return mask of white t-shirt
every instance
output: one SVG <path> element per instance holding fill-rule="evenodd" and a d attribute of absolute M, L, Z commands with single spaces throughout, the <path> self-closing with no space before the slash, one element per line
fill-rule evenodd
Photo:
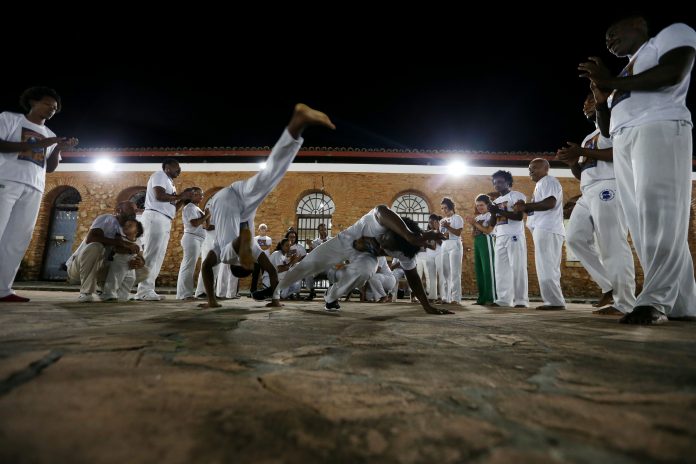
<path fill-rule="evenodd" d="M 220 254 L 220 261 L 223 263 L 235 265 L 240 265 L 240 261 L 239 257 L 237 253 L 232 246 L 232 242 L 229 242 L 222 250 Z M 251 242 L 251 248 L 252 254 L 254 261 L 258 261 L 258 257 L 264 252 L 255 242 Z"/>
<path fill-rule="evenodd" d="M 328 237 L 324 240 L 319 237 L 315 238 L 312 242 L 312 249 L 314 249 L 316 248 L 327 241 L 331 239 L 331 237 L 327 236 Z"/>
<path fill-rule="evenodd" d="M 376 208 L 374 208 L 360 219 L 354 224 L 338 234 L 338 237 L 345 246 L 352 247 L 353 241 L 363 237 L 368 237 L 377 238 L 389 230 L 377 221 L 376 214 Z M 402 268 L 409 270 L 416 268 L 416 258 L 408 258 L 401 252 L 390 250 L 386 250 L 391 257 L 398 258 L 401 262 Z"/>
<path fill-rule="evenodd" d="M 116 217 L 111 214 L 105 214 L 99 216 L 95 219 L 90 227 L 90 230 L 95 229 L 101 229 L 105 238 L 113 239 L 117 236 L 124 236 L 121 226 Z M 66 262 L 66 266 L 69 266 L 72 261 L 78 256 L 87 245 L 85 237 L 79 246 Z M 111 246 L 105 246 L 105 251 L 107 257 L 111 251 Z"/>
<path fill-rule="evenodd" d="M 307 255 L 307 252 L 303 245 L 296 243 L 289 248 L 293 251 L 301 258 Z"/>
<path fill-rule="evenodd" d="M 376 237 L 383 234 L 387 231 L 387 228 L 383 226 L 377 221 L 376 214 L 377 210 L 374 208 L 355 223 L 343 231 L 338 234 L 343 239 L 349 239 L 352 245 L 352 241 L 356 240 L 364 236 L 367 237 Z"/>
<path fill-rule="evenodd" d="M 536 185 L 531 202 L 535 203 L 540 202 L 547 198 L 552 196 L 556 198 L 556 203 L 553 209 L 545 211 L 536 211 L 528 213 L 527 222 L 527 226 L 532 232 L 535 228 L 564 236 L 565 232 L 563 221 L 563 196 L 562 187 L 559 181 L 553 176 L 546 175 L 536 183 Z"/>
<path fill-rule="evenodd" d="M 156 199 L 154 187 L 160 187 L 164 189 L 166 194 L 176 194 L 176 189 L 172 180 L 164 171 L 160 170 L 152 174 L 148 181 L 146 193 L 145 206 L 145 210 L 154 210 L 172 219 L 176 216 L 176 209 L 175 202 L 161 202 Z"/>
<path fill-rule="evenodd" d="M 490 211 L 482 214 L 475 216 L 475 221 L 486 227 L 490 225 L 491 215 Z M 482 235 L 486 235 L 478 229 L 474 227 L 473 230 L 474 236 Z"/>
<path fill-rule="evenodd" d="M 514 235 L 524 235 L 524 226 L 523 221 L 512 220 L 502 215 L 497 215 L 497 220 L 494 232 L 495 236 Z M 522 200 L 526 202 L 526 196 L 520 192 L 516 191 L 511 191 L 507 194 L 499 197 L 492 202 L 502 210 L 512 212 L 514 211 L 514 205 L 517 201 Z"/>
<path fill-rule="evenodd" d="M 184 227 L 184 233 L 188 233 L 205 240 L 205 230 L 202 224 L 198 226 L 194 226 L 191 224 L 191 220 L 199 219 L 204 216 L 203 212 L 198 206 L 193 203 L 189 203 L 184 206 L 182 213 L 182 220 Z"/>
<path fill-rule="evenodd" d="M 289 260 L 287 258 L 280 250 L 276 250 L 270 255 L 269 260 L 276 270 L 278 274 L 278 279 L 280 282 L 287 272 L 288 271 L 280 272 L 278 271 L 278 267 L 282 265 L 287 265 Z"/>
<path fill-rule="evenodd" d="M 614 167 L 612 162 L 608 162 L 584 157 L 580 157 L 579 161 L 581 172 L 581 191 L 599 181 L 615 179 Z M 612 140 L 602 136 L 598 128 L 584 139 L 581 146 L 584 148 L 594 150 L 612 148 Z"/>
<path fill-rule="evenodd" d="M 272 253 L 271 247 L 273 242 L 271 237 L 266 235 L 257 235 L 254 239 L 256 243 L 257 243 L 259 247 L 265 246 L 269 247 L 265 250 L 262 249 L 265 254 L 270 257 Z"/>
<path fill-rule="evenodd" d="M 446 217 L 441 220 L 441 224 L 448 221 L 451 228 L 459 229 L 463 229 L 464 225 L 464 221 L 462 217 L 458 214 L 454 214 L 450 217 Z M 449 230 L 443 226 L 441 226 L 441 232 L 444 234 L 448 234 L 449 238 L 445 240 L 454 241 L 460 241 L 462 237 L 449 232 Z"/>
<path fill-rule="evenodd" d="M 622 128 L 639 126 L 650 122 L 663 121 L 683 120 L 691 123 L 691 116 L 686 104 L 686 97 L 690 81 L 690 75 L 693 67 L 693 63 L 681 82 L 675 85 L 651 91 L 614 91 L 608 101 L 611 111 L 610 131 L 613 136 Z M 664 29 L 655 37 L 648 40 L 630 59 L 629 63 L 620 74 L 621 77 L 636 75 L 655 67 L 659 64 L 659 59 L 668 52 L 678 47 L 690 47 L 696 49 L 696 31 L 684 23 L 676 23 Z"/>
<path fill-rule="evenodd" d="M 47 148 L 37 148 L 33 150 L 26 150 L 21 152 L 5 153 L 0 153 L 0 180 L 7 180 L 28 185 L 43 193 L 45 185 L 46 161 L 52 154 L 56 146 L 55 144 Z M 0 115 L 0 139 L 9 142 L 34 142 L 57 135 L 45 126 L 38 125 L 31 122 L 22 114 L 3 111 Z"/>

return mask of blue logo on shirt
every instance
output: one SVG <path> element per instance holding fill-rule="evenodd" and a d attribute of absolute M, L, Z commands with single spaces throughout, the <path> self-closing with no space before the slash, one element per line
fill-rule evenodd
<path fill-rule="evenodd" d="M 606 190 L 601 191 L 599 195 L 600 199 L 603 201 L 610 201 L 614 199 L 615 195 L 615 194 L 614 190 L 608 189 L 604 189 Z"/>

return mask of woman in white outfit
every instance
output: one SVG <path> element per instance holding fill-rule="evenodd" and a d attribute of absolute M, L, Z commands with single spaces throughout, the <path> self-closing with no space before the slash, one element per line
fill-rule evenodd
<path fill-rule="evenodd" d="M 283 279 L 288 270 L 299 261 L 299 254 L 291 252 L 291 245 L 292 241 L 287 238 L 283 238 L 278 244 L 275 251 L 271 254 L 270 259 L 271 264 L 276 268 L 279 280 Z M 286 299 L 290 296 L 300 291 L 301 285 L 301 281 L 298 281 L 291 284 L 280 292 L 280 299 Z"/>
<path fill-rule="evenodd" d="M 461 239 L 461 235 L 464 225 L 464 221 L 462 217 L 455 213 L 455 204 L 450 198 L 444 197 L 441 203 L 441 210 L 444 216 L 440 223 L 440 232 L 444 234 L 447 238 L 443 242 L 442 247 L 443 265 L 448 286 L 446 294 L 441 295 L 443 303 L 448 303 L 459 305 L 461 300 L 461 270 L 463 253 L 463 249 Z"/>
<path fill-rule="evenodd" d="M 191 187 L 184 190 L 190 192 L 191 200 L 184 200 L 184 206 L 182 212 L 182 220 L 184 227 L 184 233 L 180 241 L 183 251 L 183 258 L 180 267 L 177 283 L 177 299 L 188 300 L 194 299 L 194 276 L 196 265 L 201 255 L 202 246 L 205 239 L 205 234 L 204 225 L 211 215 L 208 209 L 205 213 L 198 207 L 203 197 L 202 189 L 195 187 Z"/>

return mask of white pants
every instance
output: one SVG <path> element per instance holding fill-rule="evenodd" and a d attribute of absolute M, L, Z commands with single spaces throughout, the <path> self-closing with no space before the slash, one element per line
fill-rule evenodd
<path fill-rule="evenodd" d="M 670 317 L 696 317 L 696 284 L 694 280 L 693 262 L 687 242 L 691 204 L 692 138 L 692 126 L 684 121 L 663 121 L 622 129 L 613 136 L 613 151 L 619 198 L 634 245 L 644 272 L 644 287 L 636 301 L 635 306 L 652 306 Z"/>
<path fill-rule="evenodd" d="M 346 259 L 350 260 L 339 280 L 329 288 L 324 297 L 326 302 L 333 302 L 356 287 L 361 287 L 376 271 L 378 259 L 366 253 L 361 253 L 352 248 L 352 240 L 342 240 L 340 235 L 323 243 L 306 256 L 303 260 L 287 272 L 276 288 L 273 298 L 279 298 L 281 292 L 294 283 L 325 270 L 328 266 L 338 265 Z"/>
<path fill-rule="evenodd" d="M 301 288 L 301 282 L 293 282 L 288 287 L 283 289 L 280 294 L 280 299 L 285 299 L 292 294 L 300 292 Z M 278 278 L 279 280 L 283 279 L 287 271 L 284 273 L 279 273 Z"/>
<path fill-rule="evenodd" d="M 546 230 L 535 228 L 532 234 L 535 247 L 535 263 L 541 296 L 545 305 L 552 306 L 565 306 L 565 301 L 562 292 L 560 283 L 561 273 L 560 269 L 563 243 L 564 239 L 563 235 L 552 233 Z"/>
<path fill-rule="evenodd" d="M 376 273 L 368 281 L 368 285 L 371 292 L 377 300 L 388 295 L 388 293 L 391 293 L 396 283 L 396 278 L 392 275 Z"/>
<path fill-rule="evenodd" d="M 169 240 L 172 221 L 164 215 L 158 212 L 147 210 L 142 214 L 141 221 L 144 231 L 143 239 L 144 247 L 144 255 L 145 265 L 150 271 L 148 277 L 138 285 L 137 298 L 142 298 L 155 295 L 155 283 L 160 271 L 166 252 Z"/>
<path fill-rule="evenodd" d="M 427 255 L 426 260 L 427 282 L 427 289 L 428 299 L 433 300 L 438 299 L 438 285 L 437 266 L 436 261 L 438 255 Z"/>
<path fill-rule="evenodd" d="M 437 276 L 438 282 L 439 298 L 444 302 L 449 302 L 448 298 L 449 294 L 449 285 L 447 277 L 445 273 L 445 258 L 440 248 L 440 253 L 437 254 L 435 258 Z M 447 265 L 449 266 L 449 261 Z"/>
<path fill-rule="evenodd" d="M 42 192 L 25 184 L 0 179 L 0 297 L 4 297 L 13 293 L 11 287 L 32 236 L 41 202 Z"/>
<path fill-rule="evenodd" d="M 443 268 L 445 277 L 447 281 L 447 293 L 441 296 L 443 302 L 461 302 L 461 275 L 463 252 L 463 248 L 461 240 L 447 240 L 442 243 Z"/>
<path fill-rule="evenodd" d="M 180 242 L 183 250 L 183 256 L 179 271 L 177 282 L 177 292 L 176 299 L 183 299 L 194 296 L 194 276 L 196 265 L 201 255 L 201 251 L 204 239 L 193 234 L 189 233 L 184 233 Z"/>
<path fill-rule="evenodd" d="M 595 183 L 584 189 L 583 194 L 573 210 L 567 229 L 567 244 L 604 293 L 612 290 L 614 301 L 614 307 L 624 313 L 631 312 L 635 304 L 635 274 L 633 256 L 628 240 L 624 214 L 617 196 L 616 180 L 603 180 Z"/>
<path fill-rule="evenodd" d="M 98 283 L 105 281 L 108 271 L 105 259 L 105 246 L 101 243 L 93 242 L 86 245 L 79 254 L 75 256 L 68 267 L 68 279 L 71 284 L 80 284 L 80 293 L 85 294 L 92 294 L 96 291 Z"/>
<path fill-rule="evenodd" d="M 230 187 L 220 190 L 215 196 L 215 207 L 212 211 L 212 222 L 215 226 L 217 249 L 221 251 L 226 245 L 238 238 L 241 221 L 247 221 L 252 233 L 254 229 L 253 221 L 257 209 L 265 199 L 275 188 L 283 178 L 300 148 L 304 139 L 294 140 L 286 129 L 273 147 L 269 156 L 266 160 L 266 167 L 250 178 L 235 182 Z"/>
<path fill-rule="evenodd" d="M 496 237 L 495 246 L 495 278 L 497 297 L 496 304 L 507 307 L 521 305 L 527 307 L 528 301 L 527 247 L 524 234 L 518 235 L 504 235 Z"/>
<path fill-rule="evenodd" d="M 103 289 L 102 299 L 112 299 L 116 298 L 120 301 L 128 301 L 130 295 L 130 291 L 134 284 L 138 283 L 147 278 L 149 270 L 145 267 L 135 270 L 129 268 L 129 262 L 136 256 L 131 254 L 125 254 L 115 253 L 112 261 L 103 261 L 108 269 Z"/>
<path fill-rule="evenodd" d="M 216 296 L 220 298 L 233 298 L 237 296 L 239 279 L 233 275 L 229 265 L 224 263 L 218 265 L 216 289 Z"/>

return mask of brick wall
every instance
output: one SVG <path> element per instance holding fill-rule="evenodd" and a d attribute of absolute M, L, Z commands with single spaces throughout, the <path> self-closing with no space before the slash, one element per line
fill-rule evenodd
<path fill-rule="evenodd" d="M 457 204 L 457 212 L 463 216 L 473 213 L 473 198 L 479 193 L 492 191 L 490 178 L 486 176 L 464 176 L 457 179 L 441 175 L 366 173 L 321 173 L 289 172 L 258 210 L 256 224 L 263 222 L 269 226 L 271 236 L 277 241 L 288 227 L 295 224 L 295 211 L 299 200 L 305 194 L 317 190 L 324 183 L 325 193 L 331 196 L 337 208 L 333 218 L 333 235 L 348 226 L 377 204 L 384 203 L 391 205 L 397 196 L 405 192 L 413 192 L 421 195 L 429 202 L 432 212 L 439 212 L 439 202 L 443 196 L 450 196 Z M 35 230 L 21 269 L 23 278 L 38 280 L 44 255 L 52 205 L 57 195 L 68 186 L 76 188 L 82 196 L 75 249 L 86 234 L 92 222 L 98 215 L 111 212 L 116 203 L 133 187 L 146 185 L 151 173 L 139 172 L 115 173 L 103 176 L 88 172 L 58 172 L 47 176 L 46 191 Z M 185 172 L 175 181 L 178 191 L 194 185 L 202 188 L 207 197 L 221 187 L 250 176 L 254 173 L 218 172 Z M 582 267 L 567 266 L 562 263 L 562 280 L 564 294 L 569 297 L 598 296 L 599 290 Z M 183 253 L 179 244 L 183 228 L 180 215 L 174 222 L 167 254 L 158 281 L 159 285 L 174 285 Z M 464 262 L 462 268 L 462 291 L 466 294 L 476 293 L 473 265 L 472 239 L 469 233 L 464 233 Z M 534 250 L 531 235 L 527 230 L 528 249 L 529 289 L 531 295 L 538 295 L 538 286 L 534 264 Z M 573 179 L 560 178 L 566 199 L 579 194 L 579 183 Z M 516 177 L 514 188 L 530 197 L 535 185 L 529 178 Z M 692 218 L 689 241 L 692 250 L 696 249 L 696 226 Z M 642 272 L 637 264 L 638 281 L 642 282 Z"/>

